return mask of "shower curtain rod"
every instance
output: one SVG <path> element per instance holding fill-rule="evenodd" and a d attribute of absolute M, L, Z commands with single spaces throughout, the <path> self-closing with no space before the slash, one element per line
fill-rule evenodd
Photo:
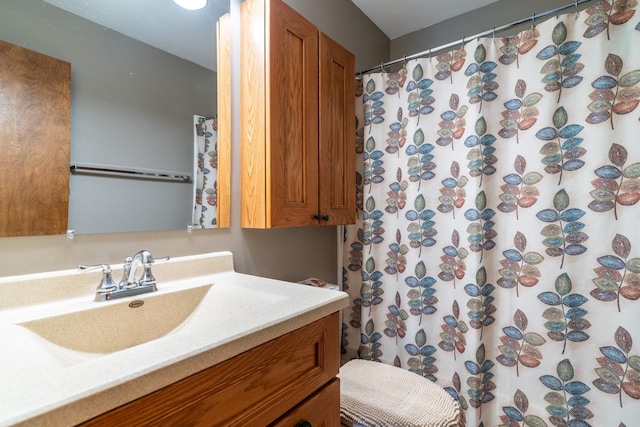
<path fill-rule="evenodd" d="M 356 74 L 356 78 L 361 77 L 363 75 L 379 69 L 385 72 L 383 68 L 389 66 L 426 56 L 431 57 L 432 53 L 441 51 L 459 45 L 464 44 L 466 40 L 483 37 L 510 29 L 514 27 L 528 23 L 535 24 L 535 20 L 557 14 L 568 9 L 575 8 L 577 14 L 579 5 L 587 4 L 596 0 L 575 0 L 573 3 L 558 7 L 539 14 L 533 13 L 532 16 L 515 21 L 468 37 L 433 48 L 418 53 L 394 60 L 382 63 L 379 65 L 360 71 Z"/>

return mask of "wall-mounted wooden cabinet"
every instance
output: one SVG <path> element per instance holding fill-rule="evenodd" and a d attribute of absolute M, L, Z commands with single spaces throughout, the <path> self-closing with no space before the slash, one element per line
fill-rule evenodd
<path fill-rule="evenodd" d="M 249 228 L 261 228 L 349 224 L 355 221 L 355 56 L 323 33 L 281 0 L 247 0 L 242 4 L 241 79 L 241 226 Z"/>

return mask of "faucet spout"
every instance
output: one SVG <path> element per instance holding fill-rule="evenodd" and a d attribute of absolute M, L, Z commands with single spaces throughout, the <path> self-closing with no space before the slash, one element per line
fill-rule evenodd
<path fill-rule="evenodd" d="M 140 281 L 135 281 L 136 273 L 139 266 L 143 265 L 146 273 L 146 270 L 150 270 L 151 265 L 153 262 L 153 258 L 151 254 L 148 250 L 141 250 L 132 258 L 127 258 L 125 262 L 125 269 L 124 276 L 127 276 L 123 280 L 122 287 L 130 287 L 137 286 L 140 284 L 150 284 L 146 274 L 142 275 Z M 152 283 L 156 283 L 154 279 Z"/>

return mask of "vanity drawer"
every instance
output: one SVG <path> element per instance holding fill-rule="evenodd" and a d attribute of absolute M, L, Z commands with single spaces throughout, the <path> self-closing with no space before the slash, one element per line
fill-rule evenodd
<path fill-rule="evenodd" d="M 335 313 L 243 353 L 134 401 L 87 421 L 84 426 L 134 425 L 139 426 L 265 426 L 275 421 L 335 377 L 339 369 L 339 313 Z"/>
<path fill-rule="evenodd" d="M 270 427 L 292 427 L 302 425 L 305 421 L 312 427 L 335 427 L 340 425 L 340 384 L 338 379 L 334 379 L 322 389 L 292 410 L 276 422 Z"/>

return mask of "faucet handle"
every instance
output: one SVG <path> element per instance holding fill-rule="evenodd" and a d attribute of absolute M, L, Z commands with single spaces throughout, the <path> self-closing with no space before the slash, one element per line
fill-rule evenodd
<path fill-rule="evenodd" d="M 96 265 L 78 265 L 78 271 L 89 271 L 101 268 L 103 273 L 101 281 L 97 288 L 97 293 L 105 293 L 110 292 L 117 289 L 117 284 L 113 281 L 112 274 L 112 270 L 109 264 L 98 264 Z"/>
<path fill-rule="evenodd" d="M 140 285 L 144 285 L 155 286 L 156 280 L 151 271 L 151 266 L 157 261 L 165 261 L 170 259 L 170 256 L 159 258 L 155 258 L 149 254 L 148 258 L 143 261 L 143 272 L 141 277 L 139 281 Z"/>

